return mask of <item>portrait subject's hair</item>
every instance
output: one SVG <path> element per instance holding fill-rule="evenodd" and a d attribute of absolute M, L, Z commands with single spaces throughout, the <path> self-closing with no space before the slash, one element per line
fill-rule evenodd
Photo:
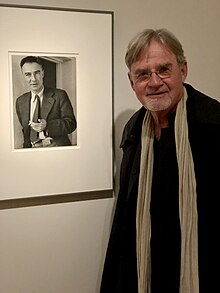
<path fill-rule="evenodd" d="M 27 56 L 23 58 L 20 62 L 20 67 L 22 68 L 25 63 L 37 63 L 42 66 L 42 69 L 44 69 L 44 66 L 43 59 L 39 57 L 35 56 Z"/>
<path fill-rule="evenodd" d="M 127 50 L 125 57 L 125 62 L 130 71 L 130 69 L 132 64 L 137 61 L 143 52 L 150 44 L 152 40 L 155 40 L 166 46 L 173 54 L 175 54 L 178 64 L 181 65 L 186 61 L 186 59 L 184 55 L 184 51 L 180 42 L 172 33 L 165 29 L 159 29 L 155 30 L 151 29 L 145 29 L 145 30 L 136 35 L 130 42 L 128 45 Z"/>

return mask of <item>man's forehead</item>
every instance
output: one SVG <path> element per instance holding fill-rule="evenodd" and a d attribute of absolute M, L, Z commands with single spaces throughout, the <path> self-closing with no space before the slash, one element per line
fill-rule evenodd
<path fill-rule="evenodd" d="M 29 61 L 28 63 L 24 63 L 23 67 L 22 65 L 22 70 L 23 70 L 27 71 L 28 70 L 32 71 L 36 69 L 38 70 L 43 68 L 42 67 L 40 64 L 39 64 L 35 62 L 30 63 Z"/>
<path fill-rule="evenodd" d="M 164 44 L 155 40 L 153 40 L 143 51 L 140 57 L 141 58 L 147 57 L 149 58 L 153 57 L 158 58 L 167 58 L 176 59 L 176 58 L 175 54 L 171 51 L 171 49 Z"/>
<path fill-rule="evenodd" d="M 177 60 L 175 54 L 166 46 L 158 42 L 154 41 L 149 45 L 149 46 L 144 49 L 142 53 L 136 61 L 132 64 L 131 68 L 142 66 L 159 66 L 167 64 L 169 64 L 173 65 L 177 63 Z"/>

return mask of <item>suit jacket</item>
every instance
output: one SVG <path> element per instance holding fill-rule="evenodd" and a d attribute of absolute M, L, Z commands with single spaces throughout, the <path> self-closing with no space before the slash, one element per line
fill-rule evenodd
<path fill-rule="evenodd" d="M 57 146 L 65 146 L 72 145 L 67 135 L 71 133 L 76 129 L 76 117 L 75 119 L 73 108 L 67 94 L 64 90 L 47 88 L 45 87 L 43 95 L 43 99 L 41 113 L 41 117 L 47 121 L 47 126 L 46 131 L 49 137 L 53 138 Z M 19 121 L 22 127 L 23 135 L 24 139 L 23 146 L 25 148 L 31 147 L 30 134 L 30 126 L 28 125 L 30 118 L 30 111 L 31 93 L 27 92 L 17 98 L 16 103 L 16 110 Z"/>
<path fill-rule="evenodd" d="M 219 270 L 218 266 L 220 262 L 220 243 L 218 234 L 220 222 L 219 212 L 220 194 L 219 190 L 220 142 L 220 103 L 213 99 L 194 89 L 191 85 L 185 84 L 188 95 L 187 106 L 187 113 L 189 137 L 194 163 L 197 187 L 198 228 L 199 254 L 199 269 L 200 293 L 204 293 L 215 292 L 219 282 L 218 278 Z M 123 151 L 120 174 L 120 186 L 113 223 L 105 260 L 100 293 L 137 293 L 136 234 L 136 207 L 140 164 L 141 142 L 141 128 L 146 109 L 143 107 L 133 115 L 124 128 L 121 144 Z M 160 279 L 156 280 L 160 289 L 151 292 L 160 292 L 178 293 L 178 289 L 172 290 L 173 283 L 177 282 L 175 273 L 172 269 L 168 260 L 163 274 L 172 280 L 167 284 L 167 279 Z M 166 187 L 168 196 L 172 196 L 172 191 L 173 185 L 178 187 L 178 169 L 173 170 L 168 160 L 165 165 L 172 173 L 166 172 L 162 172 L 165 177 L 163 186 L 158 187 L 162 180 L 154 184 L 159 188 Z M 179 246 L 164 237 L 162 241 L 170 245 Z M 168 209 L 164 219 L 168 218 L 173 209 L 168 206 Z M 155 270 L 160 270 L 161 263 L 160 258 Z M 177 262 L 176 267 L 180 266 L 180 259 L 173 258 Z M 167 252 L 169 258 L 173 252 L 170 248 Z M 171 183 L 167 188 L 167 177 Z M 178 198 L 178 189 L 177 187 L 176 198 Z M 166 141 L 165 146 L 170 143 Z M 176 250 L 181 249 L 176 246 Z M 172 147 L 176 144 L 174 141 Z"/>

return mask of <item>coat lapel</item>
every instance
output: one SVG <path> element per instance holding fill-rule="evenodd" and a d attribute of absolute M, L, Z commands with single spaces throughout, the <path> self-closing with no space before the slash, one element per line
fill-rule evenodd
<path fill-rule="evenodd" d="M 134 155 L 134 159 L 131 170 L 129 183 L 128 184 L 128 189 L 127 198 L 129 198 L 133 188 L 139 177 L 140 167 L 140 161 L 141 147 L 141 143 L 140 141 L 136 147 Z"/>
<path fill-rule="evenodd" d="M 43 99 L 42 106 L 41 114 L 42 118 L 46 120 L 49 113 L 50 113 L 51 109 L 52 108 L 55 101 L 53 97 L 54 93 L 52 90 L 45 88 L 43 95 Z"/>

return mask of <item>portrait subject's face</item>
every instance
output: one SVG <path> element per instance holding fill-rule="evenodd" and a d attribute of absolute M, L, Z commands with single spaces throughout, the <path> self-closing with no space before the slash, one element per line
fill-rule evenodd
<path fill-rule="evenodd" d="M 43 84 L 44 70 L 43 70 L 41 65 L 37 63 L 33 62 L 35 63 L 25 63 L 22 67 L 22 73 L 25 80 L 28 84 L 30 88 L 31 91 L 37 94 L 38 93 L 42 90 L 43 86 Z"/>

